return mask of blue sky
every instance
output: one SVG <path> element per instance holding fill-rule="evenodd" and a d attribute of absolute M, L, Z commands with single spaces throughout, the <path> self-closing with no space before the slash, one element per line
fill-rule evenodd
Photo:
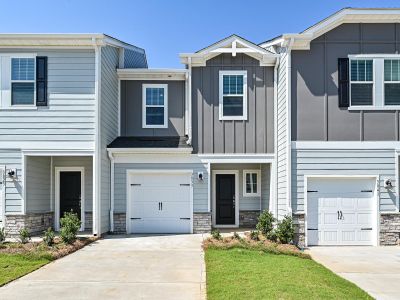
<path fill-rule="evenodd" d="M 2 0 L 1 4 L 3 13 L 0 19 L 0 32 L 5 33 L 21 32 L 26 33 L 64 33 L 68 32 L 77 33 L 106 33 L 122 40 L 136 45 L 146 49 L 149 67 L 156 68 L 181 68 L 178 53 L 185 52 L 193 52 L 234 33 L 256 43 L 266 40 L 282 33 L 289 33 L 298 32 L 302 30 L 344 7 L 400 7 L 400 1 L 386 0 L 356 0 L 352 1 L 328 0 L 300 0 L 272 1 L 232 0 L 228 1 L 216 0 L 201 0 L 195 1 L 185 0 L 130 0 L 68 0 L 8 1 Z"/>

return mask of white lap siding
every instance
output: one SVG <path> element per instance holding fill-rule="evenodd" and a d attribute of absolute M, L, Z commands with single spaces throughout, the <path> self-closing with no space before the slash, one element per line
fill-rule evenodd
<path fill-rule="evenodd" d="M 398 204 L 396 188 L 397 183 L 395 151 L 393 150 L 310 150 L 293 149 L 292 154 L 292 203 L 294 212 L 304 212 L 304 175 L 379 175 L 380 211 L 394 211 L 398 210 Z M 384 180 L 389 177 L 392 182 L 393 188 L 389 189 L 384 187 Z"/>

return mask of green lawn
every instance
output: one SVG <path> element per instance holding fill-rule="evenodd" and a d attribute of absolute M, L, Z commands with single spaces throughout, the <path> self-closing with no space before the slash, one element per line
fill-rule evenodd
<path fill-rule="evenodd" d="M 1 286 L 24 275 L 33 271 L 46 264 L 50 261 L 50 258 L 30 255 L 18 254 L 6 254 L 2 253 L 0 256 L 0 286 Z"/>
<path fill-rule="evenodd" d="M 321 265 L 310 259 L 305 259 L 292 256 L 271 254 L 254 250 L 236 249 L 229 250 L 207 249 L 205 254 L 207 273 L 207 292 L 208 300 L 219 299 L 317 299 L 372 299 L 369 295 L 355 285 L 335 274 Z"/>

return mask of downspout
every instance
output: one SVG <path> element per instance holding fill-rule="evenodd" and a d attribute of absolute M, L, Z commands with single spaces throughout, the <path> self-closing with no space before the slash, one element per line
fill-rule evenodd
<path fill-rule="evenodd" d="M 187 144 L 191 145 L 192 143 L 192 78 L 192 69 L 191 62 L 192 64 L 191 58 L 189 55 L 188 60 L 188 106 L 188 139 Z"/>
<path fill-rule="evenodd" d="M 110 231 L 113 232 L 114 232 L 114 216 L 113 218 L 114 212 L 114 175 L 115 177 L 114 167 L 115 163 L 113 154 L 111 151 L 107 150 L 108 152 L 108 156 L 110 160 L 111 164 L 110 175 L 111 180 L 110 197 Z"/>
<path fill-rule="evenodd" d="M 287 88 L 286 87 L 287 93 L 287 149 L 287 212 L 290 216 L 292 215 L 291 194 L 291 173 L 292 169 L 291 164 L 291 52 L 294 41 L 294 38 L 291 38 L 288 46 L 287 53 L 287 68 L 286 72 L 287 76 L 286 82 Z"/>
<path fill-rule="evenodd" d="M 270 173 L 275 175 L 271 179 L 274 188 L 270 190 L 270 197 L 269 210 L 274 213 L 275 217 L 279 216 L 278 215 L 278 201 L 277 196 L 278 184 L 277 175 L 278 177 L 277 170 L 277 160 L 278 138 L 278 120 L 277 116 L 278 104 L 278 70 L 280 63 L 280 57 L 278 57 L 275 64 L 274 69 L 274 127 L 274 162 L 271 167 Z"/>

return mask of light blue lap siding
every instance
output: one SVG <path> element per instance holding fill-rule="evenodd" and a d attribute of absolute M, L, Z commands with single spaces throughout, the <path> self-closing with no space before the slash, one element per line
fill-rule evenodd
<path fill-rule="evenodd" d="M 304 211 L 304 175 L 375 175 L 379 176 L 380 211 L 391 211 L 398 210 L 398 201 L 396 195 L 397 178 L 395 160 L 395 150 L 304 150 L 294 149 L 292 152 L 292 199 L 293 211 Z M 391 178 L 394 188 L 390 189 L 384 188 L 384 179 Z"/>
<path fill-rule="evenodd" d="M 5 186 L 1 186 L 5 189 L 5 213 L 21 213 L 23 209 L 23 182 L 22 159 L 21 152 L 18 150 L 9 149 L 11 150 L 0 150 L 0 166 L 6 168 L 6 174 L 8 169 L 16 169 L 17 173 L 16 178 L 11 178 L 6 175 Z"/>
<path fill-rule="evenodd" d="M 207 166 L 202 164 L 192 163 L 173 164 L 165 163 L 160 164 L 115 164 L 115 181 L 114 212 L 126 212 L 126 202 L 127 198 L 126 191 L 127 170 L 141 169 L 140 170 L 146 169 L 151 170 L 181 170 L 185 169 L 193 170 L 192 180 L 193 182 L 193 208 L 194 212 L 208 212 L 208 181 Z M 204 176 L 203 182 L 197 179 L 197 172 L 203 172 Z"/>
<path fill-rule="evenodd" d="M 32 156 L 26 158 L 26 185 L 26 212 L 47 212 L 51 210 L 50 203 L 50 190 L 51 158 L 47 156 L 48 157 L 38 157 Z"/>
<path fill-rule="evenodd" d="M 145 52 L 143 49 L 137 48 L 137 50 L 133 50 L 125 49 L 124 52 L 124 68 L 147 68 L 147 62 Z"/>

